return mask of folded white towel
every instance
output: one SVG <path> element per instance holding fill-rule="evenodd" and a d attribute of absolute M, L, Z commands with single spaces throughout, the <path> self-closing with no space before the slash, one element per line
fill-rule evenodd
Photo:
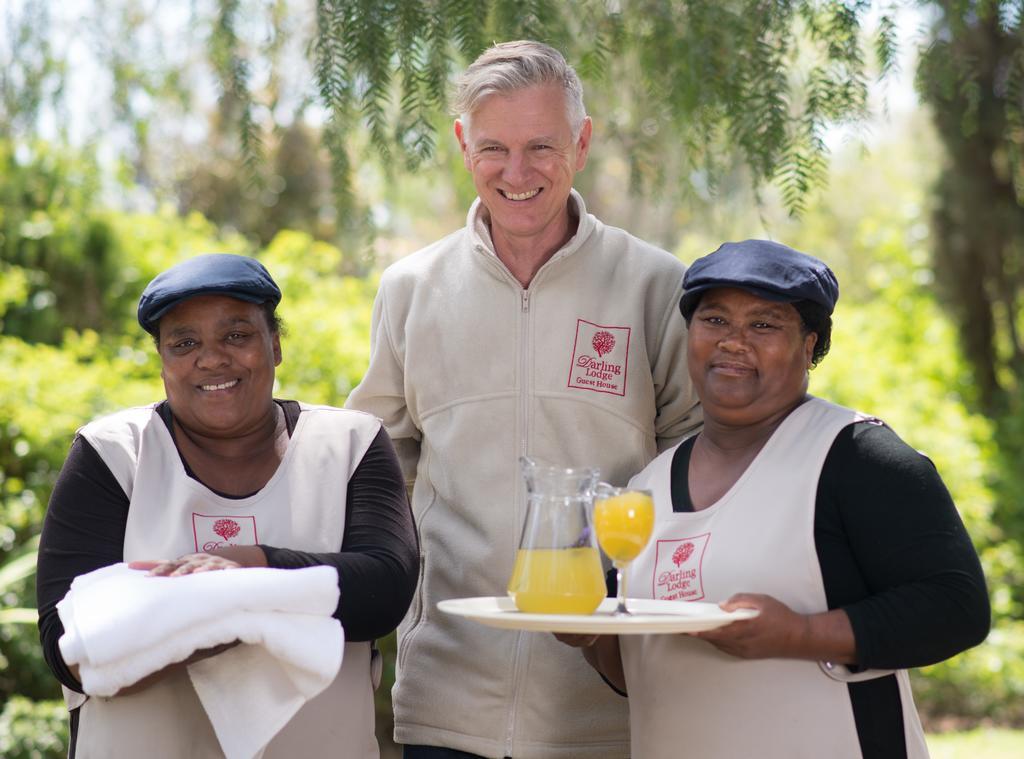
<path fill-rule="evenodd" d="M 313 698 L 330 684 L 340 670 L 344 639 L 340 623 L 332 617 L 338 598 L 337 572 L 332 566 L 293 570 L 255 569 L 214 571 L 172 578 L 152 577 L 119 563 L 76 578 L 57 610 L 66 630 L 59 643 L 65 662 L 78 665 L 83 689 L 90 695 L 107 696 L 170 664 L 184 660 L 196 650 L 239 640 L 245 644 L 188 666 L 190 678 L 228 759 L 249 759 L 257 755 L 308 699 Z"/>
<path fill-rule="evenodd" d="M 72 663 L 87 661 L 96 666 L 121 659 L 134 652 L 147 650 L 199 625 L 205 625 L 238 611 L 287 612 L 326 616 L 333 614 L 338 602 L 337 570 L 329 565 L 293 570 L 257 568 L 205 572 L 177 577 L 151 577 L 122 563 L 109 566 L 75 578 L 67 597 L 57 605 L 66 632 L 59 643 L 65 662 Z M 75 605 L 73 615 L 66 614 L 71 603 Z M 74 618 L 70 626 L 64 616 Z"/>

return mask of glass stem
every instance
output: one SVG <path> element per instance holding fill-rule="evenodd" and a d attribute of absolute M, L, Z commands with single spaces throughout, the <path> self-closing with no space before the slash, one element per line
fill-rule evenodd
<path fill-rule="evenodd" d="M 630 613 L 627 609 L 625 603 L 626 596 L 625 589 L 625 575 L 622 563 L 615 562 L 614 565 L 616 570 L 617 584 L 617 592 L 616 596 L 617 602 L 617 607 L 615 611 L 615 615 L 625 615 Z"/>

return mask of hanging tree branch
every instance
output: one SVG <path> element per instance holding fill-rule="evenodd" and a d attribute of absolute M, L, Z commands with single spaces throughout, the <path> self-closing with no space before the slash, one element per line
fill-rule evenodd
<path fill-rule="evenodd" d="M 866 78 L 860 23 L 868 2 L 712 2 L 648 0 L 617 4 L 588 0 L 568 4 L 539 0 L 511 3 L 494 0 L 319 0 L 316 51 L 317 78 L 321 97 L 332 115 L 331 151 L 338 149 L 351 129 L 365 128 L 377 158 L 390 167 L 397 155 L 406 169 L 414 170 L 432 155 L 436 139 L 433 124 L 446 107 L 446 88 L 456 64 L 471 61 L 490 41 L 529 37 L 552 43 L 578 64 L 587 86 L 614 87 L 624 103 L 651 111 L 633 124 L 634 176 L 658 181 L 663 165 L 657 154 L 685 145 L 694 168 L 716 164 L 706 153 L 722 149 L 721 139 L 749 165 L 755 183 L 778 181 L 788 208 L 798 214 L 810 192 L 824 181 L 828 159 L 821 133 L 830 123 L 862 119 L 866 111 Z M 882 24 L 875 45 L 884 71 L 891 70 L 894 46 L 892 24 Z M 626 72 L 643 77 L 635 83 L 617 76 Z M 340 166 L 351 166 L 351 158 L 334 157 Z M 803 67 L 812 72 L 809 79 L 794 75 Z M 340 188 L 340 196 L 352 198 L 350 188 Z"/>

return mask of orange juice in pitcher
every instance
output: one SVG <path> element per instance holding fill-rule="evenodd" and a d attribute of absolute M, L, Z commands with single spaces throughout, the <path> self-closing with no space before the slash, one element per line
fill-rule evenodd
<path fill-rule="evenodd" d="M 571 547 L 567 548 L 546 548 L 520 549 L 517 554 L 515 566 L 508 590 L 513 596 L 518 610 L 529 613 L 572 614 L 591 614 L 607 594 L 598 550 L 593 547 Z"/>
<path fill-rule="evenodd" d="M 599 478 L 598 470 L 591 468 L 568 468 L 546 465 L 524 457 L 520 461 L 527 488 L 527 511 L 514 567 L 508 588 L 519 611 L 531 613 L 568 614 L 591 614 L 605 596 L 604 574 L 591 523 L 593 492 Z"/>

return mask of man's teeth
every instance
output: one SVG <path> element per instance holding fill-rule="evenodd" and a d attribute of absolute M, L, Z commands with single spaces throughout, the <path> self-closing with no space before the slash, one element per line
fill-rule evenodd
<path fill-rule="evenodd" d="M 504 192 L 504 195 L 509 199 L 516 201 L 527 200 L 537 195 L 540 191 L 540 188 L 521 193 L 516 193 Z"/>
<path fill-rule="evenodd" d="M 219 384 L 213 385 L 202 385 L 200 386 L 203 391 L 209 391 L 224 390 L 230 388 L 234 386 L 238 383 L 238 379 Z"/>

